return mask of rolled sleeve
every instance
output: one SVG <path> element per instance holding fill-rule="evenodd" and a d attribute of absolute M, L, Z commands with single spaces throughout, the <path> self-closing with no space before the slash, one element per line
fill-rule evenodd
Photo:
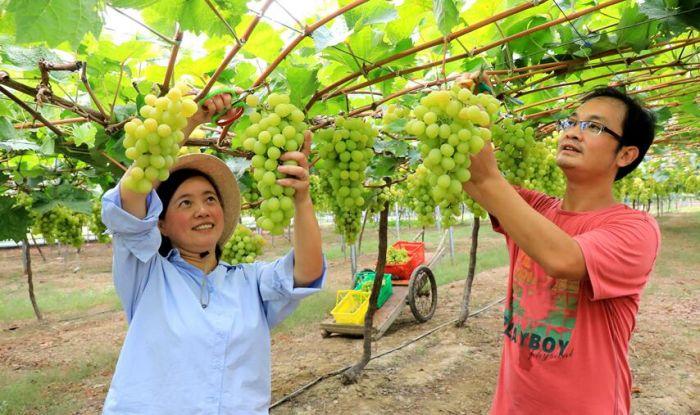
<path fill-rule="evenodd" d="M 102 200 L 102 220 L 107 228 L 107 232 L 113 235 L 113 241 L 112 245 L 113 255 L 112 273 L 116 291 L 124 309 L 129 323 L 134 314 L 149 281 L 149 277 L 154 265 L 160 257 L 157 253 L 161 242 L 161 235 L 157 225 L 158 217 L 162 209 L 162 205 L 156 193 L 152 191 L 147 198 L 147 214 L 143 219 L 139 219 L 122 209 L 119 185 L 105 193 Z"/>
<path fill-rule="evenodd" d="M 323 259 L 323 266 L 321 274 L 312 284 L 306 287 L 294 287 L 294 251 L 290 250 L 285 256 L 273 262 L 261 265 L 258 274 L 258 283 L 260 295 L 263 303 L 269 327 L 274 327 L 293 311 L 298 305 L 300 300 L 319 291 L 324 286 L 327 268 L 325 257 Z"/>
<path fill-rule="evenodd" d="M 132 254 L 142 262 L 146 262 L 157 252 L 161 242 L 161 235 L 157 225 L 159 216 L 162 210 L 162 203 L 154 190 L 147 196 L 147 215 L 142 219 L 137 218 L 122 208 L 119 184 L 104 194 L 102 201 L 102 220 L 110 234 L 114 236 L 116 243 L 120 243 Z"/>

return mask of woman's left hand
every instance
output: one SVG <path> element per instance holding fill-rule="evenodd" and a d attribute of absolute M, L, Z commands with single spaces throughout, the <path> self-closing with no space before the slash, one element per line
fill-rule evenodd
<path fill-rule="evenodd" d="M 282 186 L 294 188 L 296 190 L 294 198 L 297 203 L 308 200 L 310 200 L 309 185 L 310 187 L 309 176 L 309 164 L 308 159 L 310 152 L 312 133 L 308 130 L 304 132 L 304 144 L 301 151 L 293 151 L 284 153 L 280 158 L 280 161 L 287 161 L 291 160 L 295 161 L 298 165 L 280 165 L 277 170 L 291 177 L 276 180 Z"/>

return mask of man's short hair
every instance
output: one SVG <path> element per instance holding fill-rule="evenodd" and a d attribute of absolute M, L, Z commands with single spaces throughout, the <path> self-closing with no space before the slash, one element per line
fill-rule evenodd
<path fill-rule="evenodd" d="M 623 125 L 622 138 L 618 146 L 618 150 L 625 146 L 636 146 L 639 150 L 639 155 L 633 162 L 626 166 L 619 169 L 615 177 L 616 181 L 624 177 L 631 172 L 640 164 L 654 139 L 655 129 L 655 117 L 653 113 L 642 106 L 639 102 L 620 90 L 615 89 L 611 87 L 602 87 L 594 90 L 584 97 L 582 103 L 595 98 L 606 97 L 618 100 L 625 104 L 626 108 L 626 113 L 623 119 Z"/>

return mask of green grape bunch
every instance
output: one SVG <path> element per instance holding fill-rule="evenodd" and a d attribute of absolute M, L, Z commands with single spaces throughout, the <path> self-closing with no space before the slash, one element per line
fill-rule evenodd
<path fill-rule="evenodd" d="M 88 221 L 87 215 L 75 212 L 68 208 L 61 205 L 59 205 L 36 217 L 32 229 L 32 233 L 37 233 L 42 235 L 46 243 L 50 244 L 58 242 L 65 245 L 70 245 L 78 249 L 85 243 L 82 230 Z"/>
<path fill-rule="evenodd" d="M 419 223 L 422 227 L 434 225 L 435 221 L 435 216 L 434 216 L 436 204 L 431 194 L 432 187 L 429 180 L 430 172 L 425 166 L 421 164 L 416 169 L 414 173 L 408 176 L 407 181 L 408 191 L 404 193 L 403 203 L 411 209 L 417 214 Z"/>
<path fill-rule="evenodd" d="M 239 224 L 236 228 L 232 236 L 223 248 L 222 252 L 221 259 L 231 264 L 248 263 L 254 262 L 257 256 L 261 254 L 265 243 L 264 238 L 243 225 Z"/>
<path fill-rule="evenodd" d="M 101 218 L 101 203 L 100 199 L 93 200 L 91 211 L 91 215 L 89 219 L 89 228 L 92 233 L 96 236 L 99 242 L 104 243 L 109 242 L 111 238 L 108 234 L 105 234 L 106 228 Z"/>
<path fill-rule="evenodd" d="M 150 94 L 145 96 L 145 104 L 140 108 L 139 112 L 143 119 L 135 118 L 124 125 L 125 136 L 123 142 L 126 157 L 134 161 L 123 182 L 127 189 L 140 193 L 147 193 L 151 191 L 155 180 L 164 181 L 169 177 L 169 170 L 179 153 L 180 144 L 186 139 L 182 130 L 187 124 L 187 118 L 195 114 L 198 108 L 193 99 L 182 96 L 191 89 L 184 83 L 177 83 L 165 96 L 160 97 Z"/>
<path fill-rule="evenodd" d="M 405 264 L 409 259 L 408 250 L 401 248 L 390 247 L 387 251 L 386 263 L 389 265 L 394 265 Z"/>
<path fill-rule="evenodd" d="M 457 220 L 453 219 L 461 213 L 460 204 L 463 192 L 462 184 L 472 178 L 469 169 L 471 163 L 470 156 L 481 151 L 486 141 L 491 139 L 491 123 L 496 119 L 500 103 L 495 97 L 485 94 L 474 95 L 470 89 L 455 86 L 449 90 L 434 91 L 420 99 L 420 104 L 413 109 L 410 120 L 405 127 L 405 131 L 419 139 L 419 148 L 423 161 L 423 165 L 429 170 L 428 181 L 431 188 L 430 193 L 437 205 L 441 208 L 443 215 L 443 224 L 448 227 Z"/>
<path fill-rule="evenodd" d="M 534 128 L 516 122 L 510 118 L 506 118 L 500 123 L 492 127 L 493 142 L 499 148 L 495 154 L 500 170 L 509 183 L 527 188 L 541 191 L 551 195 L 558 195 L 563 192 L 564 178 L 560 170 L 556 165 L 556 138 L 547 138 L 543 140 L 536 140 Z"/>
<path fill-rule="evenodd" d="M 374 155 L 373 147 L 377 132 L 370 123 L 358 118 L 344 118 L 339 116 L 335 118 L 334 127 L 322 129 L 317 132 L 319 160 L 317 167 L 321 181 L 321 187 L 326 194 L 331 195 L 331 210 L 335 219 L 336 230 L 339 234 L 344 235 L 348 243 L 353 243 L 359 232 L 362 212 L 366 205 L 364 194 L 365 171 L 370 160 Z"/>
<path fill-rule="evenodd" d="M 299 150 L 304 144 L 304 132 L 308 129 L 303 112 L 290 102 L 289 95 L 271 93 L 263 104 L 256 95 L 248 95 L 245 103 L 255 109 L 248 115 L 251 123 L 242 134 L 242 145 L 244 149 L 254 153 L 251 164 L 253 171 L 253 177 L 262 201 L 260 208 L 261 213 L 256 222 L 258 226 L 274 235 L 281 235 L 294 215 L 294 189 L 290 187 L 284 188 L 276 182 L 286 176 L 278 171 L 279 165 L 298 165 L 295 160 L 281 161 L 279 157 L 286 152 Z"/>
<path fill-rule="evenodd" d="M 389 104 L 383 114 L 382 120 L 382 124 L 386 126 L 400 119 L 404 119 L 408 117 L 410 112 L 407 108 L 393 104 Z"/>
<path fill-rule="evenodd" d="M 465 195 L 464 202 L 469 211 L 476 217 L 483 219 L 487 218 L 487 213 L 485 209 L 475 201 L 469 197 Z"/>

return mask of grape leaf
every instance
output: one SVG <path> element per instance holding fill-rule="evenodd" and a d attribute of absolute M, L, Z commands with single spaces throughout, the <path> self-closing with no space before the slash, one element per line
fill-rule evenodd
<path fill-rule="evenodd" d="M 133 8 L 141 9 L 157 2 L 159 0 L 110 0 L 109 2 L 112 6 L 116 7 Z"/>
<path fill-rule="evenodd" d="M 451 33 L 452 28 L 459 23 L 459 12 L 456 7 L 453 0 L 433 0 L 434 8 L 434 12 L 438 23 L 438 27 L 442 34 L 445 35 Z"/>
<path fill-rule="evenodd" d="M 26 238 L 26 234 L 31 221 L 29 212 L 24 206 L 15 206 L 16 202 L 14 198 L 4 196 L 0 196 L 0 240 L 12 240 L 16 242 L 21 242 Z"/>
<path fill-rule="evenodd" d="M 63 183 L 56 186 L 48 186 L 42 192 L 38 192 L 32 195 L 34 199 L 33 209 L 40 215 L 50 210 L 59 205 L 67 207 L 79 213 L 91 214 L 92 204 L 92 194 L 86 190 L 76 187 L 69 183 Z"/>
<path fill-rule="evenodd" d="M 84 123 L 77 126 L 73 129 L 73 140 L 77 147 L 83 144 L 86 144 L 88 148 L 94 147 L 95 141 L 95 137 L 97 130 L 92 123 Z"/>
<path fill-rule="evenodd" d="M 316 90 L 319 84 L 317 77 L 318 68 L 313 68 L 306 66 L 293 66 L 289 65 L 286 69 L 285 73 L 288 84 L 288 90 L 291 91 L 290 96 L 291 103 L 301 108 L 305 102 L 305 99 L 311 96 Z"/>
<path fill-rule="evenodd" d="M 312 35 L 312 37 L 315 43 L 316 51 L 320 51 L 328 47 L 336 45 L 345 41 L 349 35 L 353 32 L 347 25 L 345 19 L 335 19 L 330 28 L 323 26 L 317 29 Z"/>
<path fill-rule="evenodd" d="M 76 48 L 87 32 L 92 32 L 96 37 L 100 34 L 102 27 L 102 19 L 99 13 L 99 0 L 13 0 L 9 3 L 8 11 L 14 13 L 16 28 L 16 41 L 20 43 L 43 42 L 54 48 L 65 41 Z"/>

